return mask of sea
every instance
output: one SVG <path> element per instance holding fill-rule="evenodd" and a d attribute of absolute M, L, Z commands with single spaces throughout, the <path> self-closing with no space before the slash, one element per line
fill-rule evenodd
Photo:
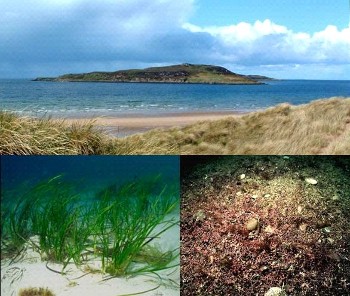
<path fill-rule="evenodd" d="M 78 118 L 104 116 L 128 117 L 132 115 L 141 116 L 164 115 L 178 113 L 231 111 L 236 112 L 249 112 L 264 109 L 282 103 L 289 103 L 293 105 L 304 104 L 314 100 L 338 96 L 343 97 L 350 97 L 350 80 L 337 81 L 333 80 L 276 80 L 266 81 L 261 85 L 225 85 L 193 84 L 143 83 L 107 83 L 85 82 L 40 82 L 27 79 L 0 79 L 0 110 L 13 111 L 24 115 L 61 117 L 66 118 Z"/>
<path fill-rule="evenodd" d="M 120 185 L 148 178 L 156 178 L 158 175 L 165 184 L 177 184 L 179 177 L 179 157 L 175 156 L 117 156 L 113 157 L 103 156 L 60 156 L 58 157 L 46 156 L 15 157 L 11 156 L 0 156 L 1 171 L 1 192 L 10 191 L 23 188 L 25 190 L 38 183 L 60 175 L 62 181 L 72 183 L 77 190 L 85 193 L 98 191 L 113 184 Z"/>

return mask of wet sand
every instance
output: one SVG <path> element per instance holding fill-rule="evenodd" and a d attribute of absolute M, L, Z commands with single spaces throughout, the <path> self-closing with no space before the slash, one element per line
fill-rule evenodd
<path fill-rule="evenodd" d="M 152 129 L 163 128 L 180 127 L 202 121 L 223 119 L 229 116 L 241 116 L 244 112 L 193 112 L 189 113 L 176 113 L 157 115 L 135 115 L 115 117 L 98 117 L 92 119 L 96 126 L 100 127 L 110 135 L 118 137 L 122 137 L 137 133 L 145 132 Z M 70 124 L 76 122 L 82 123 L 91 119 L 71 118 L 64 120 Z"/>

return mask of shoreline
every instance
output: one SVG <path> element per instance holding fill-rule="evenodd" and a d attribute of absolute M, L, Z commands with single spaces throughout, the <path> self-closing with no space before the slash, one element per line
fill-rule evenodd
<path fill-rule="evenodd" d="M 30 78 L 30 81 L 35 82 L 42 82 L 65 83 L 116 83 L 145 84 L 180 84 L 215 85 L 234 85 L 232 86 L 239 85 L 265 85 L 264 81 L 274 81 L 278 79 L 262 79 L 256 80 L 256 82 L 255 83 L 251 82 L 239 82 L 235 83 L 223 82 L 188 82 L 166 81 L 142 81 L 132 80 L 128 81 L 126 80 L 122 81 L 104 80 L 57 80 L 57 78 L 49 78 L 51 77 L 46 78 L 44 77 L 42 78 L 39 77 L 34 79 Z"/>
<path fill-rule="evenodd" d="M 65 123 L 70 124 L 78 123 L 79 124 L 93 121 L 94 125 L 106 132 L 108 135 L 116 137 L 125 137 L 133 134 L 142 133 L 154 129 L 162 128 L 163 129 L 168 129 L 174 127 L 183 127 L 187 125 L 202 121 L 210 121 L 217 120 L 229 117 L 238 117 L 246 114 L 250 112 L 230 111 L 216 111 L 214 112 L 193 112 L 171 113 L 166 113 L 157 115 L 151 114 L 137 114 L 123 115 L 119 117 L 114 116 L 98 117 L 76 118 L 67 118 L 63 119 Z M 54 119 L 58 121 L 62 119 Z"/>

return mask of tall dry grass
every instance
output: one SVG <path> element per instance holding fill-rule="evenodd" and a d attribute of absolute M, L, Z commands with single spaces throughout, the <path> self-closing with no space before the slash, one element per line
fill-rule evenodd
<path fill-rule="evenodd" d="M 123 140 L 138 148 L 133 152 L 140 153 L 146 150 L 144 146 L 151 142 L 157 147 L 158 153 L 166 153 L 169 149 L 177 154 L 297 154 L 350 154 L 350 98 L 333 98 L 325 100 L 317 100 L 305 105 L 297 106 L 292 106 L 288 104 L 282 104 L 263 111 L 251 113 L 240 117 L 230 117 L 220 120 L 202 122 L 181 128 L 175 128 L 165 131 L 151 131 L 143 134 L 131 136 Z"/>
<path fill-rule="evenodd" d="M 70 124 L 63 120 L 56 120 L 49 118 L 39 118 L 21 117 L 13 113 L 0 111 L 0 155 L 75 155 L 112 154 L 116 155 L 149 154 L 158 154 L 158 140 L 156 143 L 152 140 L 142 143 L 142 149 L 140 150 L 138 141 L 129 141 L 126 139 L 116 139 L 108 136 L 94 124 L 93 120 L 82 122 L 83 123 L 74 122 Z M 167 154 L 176 154 L 176 151 L 167 149 Z"/>
<path fill-rule="evenodd" d="M 112 138 L 107 136 L 94 125 L 93 121 L 80 124 L 73 124 L 69 125 L 63 121 L 56 121 L 49 119 L 35 119 L 22 117 L 6 112 L 0 112 L 0 154 L 167 154 L 278 154 L 350 154 L 350 98 L 333 98 L 324 100 L 317 100 L 305 105 L 297 106 L 282 104 L 263 111 L 251 113 L 240 117 L 229 117 L 225 119 L 214 121 L 206 121 L 180 128 L 173 128 L 166 130 L 153 130 L 142 134 L 138 134 L 123 138 Z"/>
<path fill-rule="evenodd" d="M 101 132 L 97 130 L 92 121 L 81 124 L 74 124 L 67 126 L 63 120 L 54 120 L 47 118 L 36 119 L 27 117 L 20 117 L 12 113 L 4 112 L 0 112 L 0 154 L 27 155 L 35 154 L 39 155 L 46 154 L 51 154 L 55 155 L 64 154 L 99 154 L 103 153 L 103 143 L 107 140 Z"/>

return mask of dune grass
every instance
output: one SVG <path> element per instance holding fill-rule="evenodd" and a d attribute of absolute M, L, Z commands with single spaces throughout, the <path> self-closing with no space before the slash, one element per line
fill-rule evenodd
<path fill-rule="evenodd" d="M 283 104 L 262 111 L 250 113 L 242 116 L 233 116 L 221 120 L 201 122 L 180 128 L 158 129 L 124 138 L 113 138 L 106 135 L 96 127 L 92 121 L 79 125 L 70 125 L 48 119 L 34 119 L 19 117 L 10 113 L 0 112 L 0 154 L 257 154 L 350 154 L 350 98 L 332 98 L 314 101 L 306 105 L 294 106 Z"/>
<path fill-rule="evenodd" d="M 179 265 L 174 261 L 179 255 L 179 250 L 164 250 L 161 245 L 154 244 L 162 233 L 179 223 L 178 219 L 166 217 L 179 207 L 179 197 L 178 186 L 164 185 L 158 176 L 126 184 L 122 187 L 110 186 L 98 194 L 93 200 L 87 201 L 77 193 L 70 184 L 63 180 L 61 175 L 41 182 L 23 194 L 16 197 L 16 202 L 11 206 L 7 205 L 8 212 L 2 215 L 1 250 L 3 255 L 12 258 L 24 247 L 30 246 L 40 253 L 42 260 L 62 264 L 62 274 L 68 264 L 72 262 L 78 266 L 87 266 L 91 260 L 101 260 L 101 267 L 100 272 L 109 274 L 113 276 L 124 276 L 150 272 L 153 273 Z"/>
<path fill-rule="evenodd" d="M 21 117 L 12 113 L 0 111 L 0 154 L 29 155 L 35 154 L 40 155 L 81 154 L 101 154 L 105 137 L 94 125 L 93 121 L 88 121 L 82 124 L 73 124 L 69 126 L 62 120 L 54 120 L 50 118 L 40 118 L 40 119 L 25 117 Z"/>
<path fill-rule="evenodd" d="M 167 131 L 151 131 L 143 134 L 131 136 L 124 140 L 135 145 L 138 149 L 137 153 L 142 153 L 143 143 L 158 141 L 154 144 L 159 148 L 159 153 L 166 153 L 167 149 L 172 148 L 180 154 L 286 154 L 350 154 L 350 98 L 346 99 L 335 98 L 333 99 L 315 101 L 306 105 L 294 106 L 287 104 L 282 104 L 263 111 L 251 113 L 240 117 L 230 117 L 222 120 L 201 122 L 182 128 L 174 128 Z"/>

